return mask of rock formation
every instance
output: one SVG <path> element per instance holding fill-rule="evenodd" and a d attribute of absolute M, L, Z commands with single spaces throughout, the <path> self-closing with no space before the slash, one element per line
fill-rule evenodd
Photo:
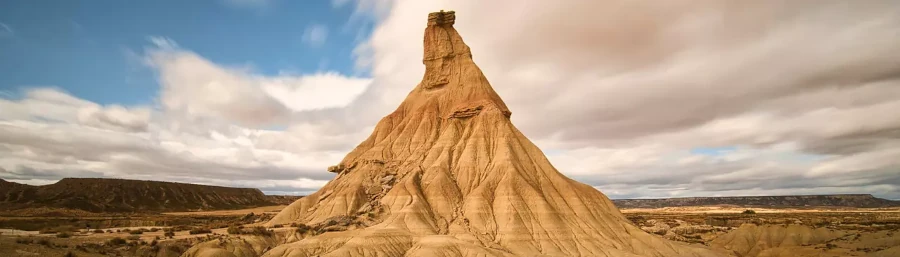
<path fill-rule="evenodd" d="M 511 113 L 472 59 L 472 53 L 454 28 L 455 13 L 441 12 L 429 14 L 424 37 L 425 76 L 395 111 L 382 119 L 371 135 L 329 171 L 337 173 L 336 177 L 317 192 L 294 202 L 271 220 L 268 225 L 298 223 L 321 229 L 295 242 L 284 244 L 266 252 L 263 256 L 607 256 L 721 256 L 717 252 L 663 239 L 644 232 L 630 223 L 606 196 L 592 187 L 567 178 L 554 168 L 540 150 L 509 122 Z M 347 226 L 339 226 L 337 220 L 347 221 Z"/>
<path fill-rule="evenodd" d="M 21 210 L 48 208 L 76 210 L 99 213 L 142 212 L 146 213 L 180 211 L 238 209 L 272 205 L 274 201 L 257 188 L 234 188 L 170 182 L 100 178 L 64 178 L 56 183 L 42 186 L 32 186 L 0 180 L 0 211 Z"/>

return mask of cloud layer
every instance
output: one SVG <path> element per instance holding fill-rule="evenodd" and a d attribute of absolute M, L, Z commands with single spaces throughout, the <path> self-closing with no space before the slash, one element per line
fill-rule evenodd
<path fill-rule="evenodd" d="M 0 177 L 34 183 L 49 182 L 64 176 L 99 176 L 156 179 L 263 188 L 266 192 L 299 193 L 315 190 L 332 176 L 324 171 L 370 133 L 375 122 L 392 110 L 421 78 L 421 36 L 427 12 L 443 9 L 458 11 L 456 26 L 472 49 L 474 58 L 513 112 L 513 122 L 543 149 L 559 170 L 616 198 L 715 195 L 870 193 L 889 198 L 900 198 L 900 109 L 900 14 L 892 1 L 774 1 L 576 1 L 561 3 L 545 1 L 354 1 L 358 12 L 381 20 L 370 39 L 357 47 L 358 67 L 370 70 L 372 79 L 355 78 L 333 73 L 267 76 L 254 73 L 253 69 L 217 64 L 164 38 L 153 38 L 153 46 L 143 55 L 150 67 L 158 72 L 161 87 L 158 106 L 103 106 L 52 88 L 34 86 L 17 97 L 0 101 Z"/>
<path fill-rule="evenodd" d="M 370 67 L 375 75 L 370 105 L 397 102 L 419 78 L 404 74 L 422 74 L 421 64 L 401 61 L 421 57 L 421 22 L 426 12 L 443 9 L 457 10 L 457 28 L 473 50 L 474 58 L 514 113 L 512 121 L 543 149 L 560 170 L 615 197 L 643 197 L 807 193 L 873 193 L 882 197 L 900 198 L 900 158 L 896 149 L 900 146 L 900 111 L 900 82 L 900 15 L 889 1 L 872 0 L 849 5 L 842 1 L 755 1 L 751 3 L 732 1 L 576 1 L 564 3 L 529 1 L 447 1 L 436 3 L 417 1 L 394 1 L 390 12 L 367 44 L 360 47 L 361 63 Z M 697 150 L 718 148 L 727 150 L 708 154 Z"/>

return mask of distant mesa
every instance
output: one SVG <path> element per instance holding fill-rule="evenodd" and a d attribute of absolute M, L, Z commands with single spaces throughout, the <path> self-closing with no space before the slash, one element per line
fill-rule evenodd
<path fill-rule="evenodd" d="M 97 213 L 129 213 L 133 212 L 148 213 L 183 211 L 239 209 L 290 203 L 299 197 L 285 196 L 267 196 L 258 189 L 248 188 L 236 188 L 169 182 L 98 178 L 64 178 L 56 183 L 42 186 L 33 186 L 0 180 L 0 211 L 5 211 L 47 207 L 65 209 L 79 210 Z"/>
<path fill-rule="evenodd" d="M 621 199 L 613 200 L 614 204 L 620 208 L 653 208 L 676 207 L 707 206 L 714 206 L 725 205 L 745 207 L 768 207 L 772 208 L 803 207 L 841 207 L 864 208 L 877 208 L 896 207 L 900 206 L 900 201 L 889 200 L 875 197 L 869 194 L 839 194 L 837 195 L 796 195 L 774 196 L 745 196 L 723 197 L 694 197 L 651 199 Z"/>

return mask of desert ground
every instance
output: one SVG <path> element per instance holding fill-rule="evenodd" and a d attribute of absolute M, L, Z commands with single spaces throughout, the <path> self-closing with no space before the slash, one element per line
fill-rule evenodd
<path fill-rule="evenodd" d="M 768 256 L 898 256 L 900 243 L 900 208 L 749 208 L 734 206 L 699 206 L 697 207 L 671 207 L 651 209 L 625 209 L 621 210 L 625 216 L 644 231 L 672 240 L 705 245 L 715 249 L 723 249 L 735 256 L 745 257 Z"/>
<path fill-rule="evenodd" d="M 276 214 L 286 207 L 288 205 L 277 205 L 275 206 L 268 206 L 253 208 L 234 210 L 202 211 L 204 212 L 172 212 L 162 213 L 165 215 L 188 216 L 196 215 L 209 216 L 223 216 L 246 215 L 251 213 L 268 214 Z"/>
<path fill-rule="evenodd" d="M 297 229 L 287 227 L 262 229 L 258 231 L 252 231 L 252 227 L 260 227 L 285 205 L 272 206 L 233 210 L 190 212 L 180 212 L 126 216 L 56 217 L 45 216 L 29 217 L 0 217 L 0 256 L 167 256 L 180 256 L 192 246 L 205 242 L 227 238 L 261 237 L 272 238 Z"/>
<path fill-rule="evenodd" d="M 652 209 L 621 209 L 622 213 L 635 225 L 657 237 L 716 249 L 738 257 L 806 256 L 866 256 L 871 257 L 896 256 L 900 250 L 900 208 L 749 208 L 733 206 L 701 206 L 697 207 L 672 207 Z M 83 219 L 51 217 L 0 217 L 0 256 L 91 256 L 151 256 L 155 257 L 182 256 L 189 252 L 193 246 L 209 242 L 220 244 L 235 240 L 248 242 L 247 249 L 262 246 L 260 251 L 284 241 L 327 231 L 313 232 L 302 231 L 316 228 L 290 226 L 263 228 L 264 222 L 286 206 L 280 205 L 237 210 L 194 212 L 182 212 L 130 217 L 95 217 Z M 79 224 L 95 223 L 122 224 L 126 221 L 146 226 L 91 226 L 95 229 L 75 228 Z M 48 224 L 49 227 L 33 228 L 31 224 Z M 259 256 L 255 251 L 242 256 Z M 751 209 L 753 214 L 743 213 Z"/>

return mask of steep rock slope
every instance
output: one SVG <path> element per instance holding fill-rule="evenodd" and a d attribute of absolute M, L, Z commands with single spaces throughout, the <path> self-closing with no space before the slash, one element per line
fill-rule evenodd
<path fill-rule="evenodd" d="M 168 182 L 96 178 L 64 178 L 56 183 L 42 186 L 35 186 L 16 184 L 18 186 L 0 190 L 0 210 L 11 210 L 29 208 L 48 207 L 83 210 L 91 212 L 153 212 L 203 210 L 232 209 L 274 205 L 260 190 L 248 188 L 235 188 L 190 184 Z"/>
<path fill-rule="evenodd" d="M 328 169 L 339 174 L 319 191 L 292 204 L 272 219 L 268 224 L 305 223 L 317 228 L 333 225 L 336 219 L 349 220 L 362 225 L 358 229 L 314 235 L 270 250 L 264 256 L 614 256 L 720 256 L 712 251 L 665 240 L 648 234 L 629 223 L 606 196 L 590 186 L 572 180 L 559 173 L 536 146 L 511 124 L 509 110 L 473 61 L 471 51 L 454 28 L 455 12 L 430 13 L 424 37 L 424 62 L 426 69 L 424 77 L 395 111 L 380 120 L 371 136 L 345 157 L 341 163 Z M 331 226 L 322 231 L 344 230 Z"/>
<path fill-rule="evenodd" d="M 0 202 L 3 202 L 6 196 L 9 192 L 13 192 L 23 190 L 23 189 L 32 187 L 33 186 L 13 182 L 5 181 L 7 180 L 0 179 Z"/>

